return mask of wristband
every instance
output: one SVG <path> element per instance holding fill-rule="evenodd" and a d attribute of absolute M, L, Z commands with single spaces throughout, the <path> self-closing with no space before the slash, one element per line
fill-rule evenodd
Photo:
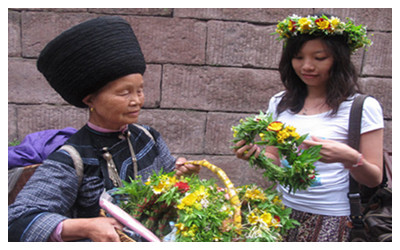
<path fill-rule="evenodd" d="M 362 165 L 363 156 L 360 152 L 357 163 L 351 166 L 353 167 L 357 167 L 361 165 Z"/>

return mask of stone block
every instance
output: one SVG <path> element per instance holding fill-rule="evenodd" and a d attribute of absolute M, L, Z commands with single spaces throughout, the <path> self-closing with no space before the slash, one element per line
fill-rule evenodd
<path fill-rule="evenodd" d="M 10 11 L 8 13 L 8 56 L 20 56 L 21 52 L 21 38 L 20 33 L 21 35 L 20 22 L 20 15 L 18 12 Z"/>
<path fill-rule="evenodd" d="M 234 22 L 209 21 L 208 26 L 207 53 L 207 64 L 211 65 L 226 66 L 268 68 L 277 68 L 280 60 L 282 48 L 282 43 L 276 40 L 277 36 L 269 35 L 275 31 L 276 26 L 261 26 L 244 23 Z"/>
<path fill-rule="evenodd" d="M 62 32 L 82 22 L 97 16 L 91 14 L 78 12 L 78 13 L 49 12 L 24 12 L 21 14 L 22 44 L 22 52 L 24 57 L 37 57 L 46 44 Z"/>
<path fill-rule="evenodd" d="M 201 160 L 205 159 L 211 163 L 222 169 L 233 183 L 235 187 L 251 184 L 256 184 L 263 188 L 269 187 L 272 183 L 268 181 L 263 175 L 263 170 L 258 169 L 250 167 L 248 162 L 237 158 L 234 156 L 203 155 L 184 155 L 187 160 Z M 206 168 L 202 168 L 199 174 L 200 178 L 207 179 L 213 178 L 218 180 L 217 184 L 221 187 L 224 187 L 222 183 L 215 174 Z"/>
<path fill-rule="evenodd" d="M 8 142 L 11 142 L 17 139 L 18 139 L 17 116 L 17 110 L 16 105 L 10 105 L 9 103 L 8 108 Z"/>
<path fill-rule="evenodd" d="M 276 24 L 277 21 L 285 18 L 286 16 L 294 14 L 301 15 L 306 15 L 313 12 L 311 8 L 300 8 L 302 9 L 294 8 L 175 8 L 174 11 L 174 16 L 179 17 L 189 18 L 208 19 L 227 20 L 240 21 L 244 21 L 258 23 L 271 23 Z"/>
<path fill-rule="evenodd" d="M 129 21 L 133 28 L 141 46 L 141 47 L 147 63 L 171 63 L 194 64 L 204 64 L 205 60 L 206 32 L 206 25 L 203 21 L 157 17 L 137 17 L 127 16 L 125 19 Z"/>
<path fill-rule="evenodd" d="M 172 110 L 150 110 L 142 110 L 139 120 L 139 123 L 148 125 L 160 132 L 167 144 L 171 152 L 175 153 L 196 154 L 202 154 L 203 152 L 204 138 L 206 118 L 206 114 L 203 112 L 190 111 Z"/>
<path fill-rule="evenodd" d="M 36 60 L 13 58 L 9 58 L 8 77 L 8 101 L 12 103 L 39 104 L 43 103 L 62 104 L 67 104 L 58 94 L 47 82 L 43 75 L 36 69 Z"/>
<path fill-rule="evenodd" d="M 369 77 L 365 78 L 361 78 L 360 81 L 360 87 L 362 91 L 366 94 L 368 94 L 374 96 L 381 104 L 383 108 L 384 116 L 384 117 L 388 119 L 392 119 L 392 79 L 382 78 Z"/>
<path fill-rule="evenodd" d="M 150 16 L 171 16 L 173 12 L 173 9 L 167 8 L 89 8 L 88 11 L 90 12 L 102 14 L 107 14 L 116 15 L 120 14 L 127 15 Z"/>
<path fill-rule="evenodd" d="M 364 64 L 362 71 L 362 75 L 366 75 L 381 76 L 392 77 L 392 33 L 373 32 L 373 36 L 371 38 L 373 44 L 368 50 L 365 55 Z"/>
<path fill-rule="evenodd" d="M 199 110 L 216 111 L 255 112 L 268 106 L 269 99 L 276 93 L 282 89 L 282 86 L 278 72 L 273 70 L 246 69 L 236 68 L 212 67 L 200 67 L 169 65 L 164 66 L 163 83 L 163 87 L 161 105 L 162 108 L 178 108 Z"/>
<path fill-rule="evenodd" d="M 207 116 L 207 121 L 205 141 L 205 154 L 215 154 L 219 155 L 222 154 L 233 155 L 233 149 L 229 148 L 234 144 L 230 141 L 234 138 L 231 130 L 232 125 L 237 125 L 242 118 L 249 116 L 249 114 L 225 113 L 213 112 L 209 112 Z M 268 108 L 265 106 L 263 112 Z"/>
<path fill-rule="evenodd" d="M 72 127 L 78 129 L 88 122 L 88 113 L 87 109 L 81 109 L 70 106 L 62 106 L 40 105 L 21 105 L 17 107 L 18 135 L 18 139 L 23 139 L 27 134 L 48 129 L 61 129 L 67 127 Z"/>
<path fill-rule="evenodd" d="M 143 77 L 144 84 L 144 88 L 145 100 L 144 107 L 150 108 L 154 108 L 159 107 L 160 103 L 161 93 L 161 76 L 162 74 L 161 70 L 162 70 L 160 65 L 151 65 L 147 64 L 147 66 L 146 71 Z"/>

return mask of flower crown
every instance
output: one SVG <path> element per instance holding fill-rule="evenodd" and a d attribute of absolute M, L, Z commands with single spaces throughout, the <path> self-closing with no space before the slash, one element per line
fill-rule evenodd
<path fill-rule="evenodd" d="M 277 24 L 277 30 L 272 34 L 279 34 L 278 40 L 284 40 L 286 46 L 287 40 L 301 34 L 306 34 L 318 36 L 324 36 L 347 35 L 347 43 L 353 53 L 359 48 L 366 46 L 371 46 L 372 44 L 371 40 L 367 36 L 366 28 L 361 25 L 357 26 L 354 25 L 351 19 L 347 18 L 347 23 L 343 22 L 337 17 L 328 18 L 326 15 L 301 17 L 293 14 Z"/>

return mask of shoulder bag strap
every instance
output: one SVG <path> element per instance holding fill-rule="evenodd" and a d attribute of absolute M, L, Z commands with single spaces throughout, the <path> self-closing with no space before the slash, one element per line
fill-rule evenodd
<path fill-rule="evenodd" d="M 365 95 L 358 95 L 353 102 L 350 113 L 348 135 L 348 145 L 357 150 L 359 150 L 360 137 L 361 127 L 361 122 L 363 106 L 364 100 L 369 96 Z M 358 228 L 363 227 L 361 208 L 361 198 L 358 184 L 349 173 L 349 190 L 348 197 L 350 202 L 350 206 L 351 214 L 350 216 L 354 227 Z"/>
<path fill-rule="evenodd" d="M 60 149 L 64 150 L 69 153 L 73 161 L 74 165 L 78 178 L 78 186 L 80 186 L 82 182 L 83 176 L 83 162 L 81 157 L 79 153 L 73 146 L 69 145 L 63 145 Z"/>

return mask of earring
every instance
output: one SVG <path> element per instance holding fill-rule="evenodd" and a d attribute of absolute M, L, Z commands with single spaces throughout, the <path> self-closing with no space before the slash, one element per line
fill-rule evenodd
<path fill-rule="evenodd" d="M 94 110 L 93 106 L 92 108 L 91 106 L 89 110 L 91 111 L 89 112 L 91 112 L 95 111 Z"/>

